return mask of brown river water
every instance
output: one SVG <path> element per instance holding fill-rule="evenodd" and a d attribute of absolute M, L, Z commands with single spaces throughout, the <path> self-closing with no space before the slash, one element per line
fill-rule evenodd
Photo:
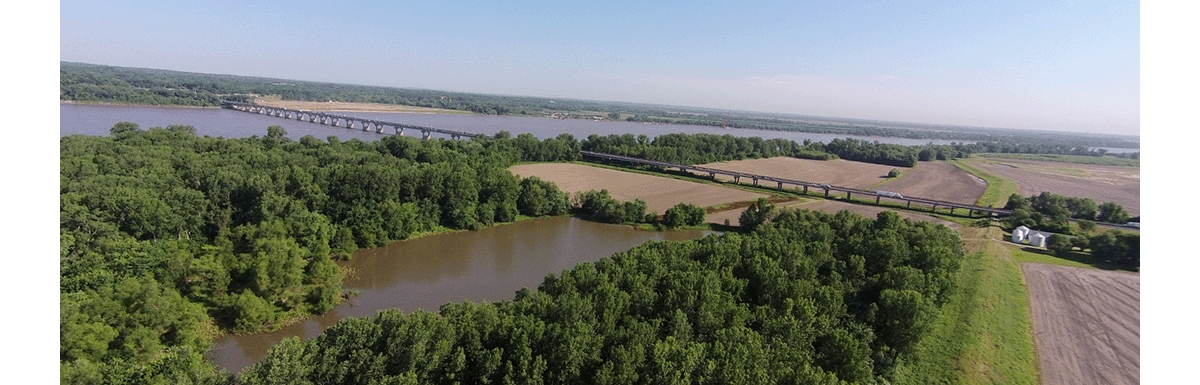
<path fill-rule="evenodd" d="M 409 312 L 421 309 L 435 311 L 443 304 L 468 300 L 475 302 L 511 300 L 523 286 L 534 290 L 549 273 L 557 273 L 583 262 L 593 262 L 617 252 L 625 251 L 650 240 L 688 240 L 702 237 L 713 232 L 697 230 L 658 232 L 639 231 L 630 227 L 589 222 L 569 217 L 545 218 L 486 228 L 478 231 L 441 234 L 395 243 L 382 247 L 357 251 L 350 261 L 339 263 L 352 271 L 343 286 L 360 293 L 328 313 L 284 328 L 276 332 L 224 337 L 216 341 L 208 356 L 217 366 L 230 371 L 238 371 L 264 358 L 270 347 L 287 337 L 313 338 L 342 318 L 374 316 L 378 311 L 394 308 Z"/>

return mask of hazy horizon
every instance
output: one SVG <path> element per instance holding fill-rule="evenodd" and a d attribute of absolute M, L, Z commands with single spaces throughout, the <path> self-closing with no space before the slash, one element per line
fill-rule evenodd
<path fill-rule="evenodd" d="M 100 5 L 66 1 L 61 4 L 61 60 L 115 66 L 471 93 L 575 99 L 952 126 L 1002 128 L 1140 136 L 1139 79 L 1139 3 L 1127 1 L 1073 4 L 961 4 L 954 2 L 856 5 L 832 4 L 676 5 L 664 4 L 584 5 L 547 3 L 522 7 L 487 4 L 468 6 L 370 4 L 328 6 L 311 3 L 247 4 L 235 3 L 162 5 L 137 1 Z"/>

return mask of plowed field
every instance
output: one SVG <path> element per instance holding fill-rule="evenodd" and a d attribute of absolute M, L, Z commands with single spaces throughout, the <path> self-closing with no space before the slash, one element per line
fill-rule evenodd
<path fill-rule="evenodd" d="M 669 208 L 681 202 L 693 204 L 705 207 L 720 204 L 757 199 L 766 195 L 710 184 L 691 182 L 675 179 L 568 163 L 545 163 L 520 165 L 509 168 L 512 173 L 523 177 L 536 176 L 541 179 L 555 183 L 562 191 L 570 193 L 582 191 L 607 189 L 614 198 L 624 201 L 630 201 L 639 198 L 647 202 L 647 212 L 655 212 L 661 215 Z"/>
<path fill-rule="evenodd" d="M 776 158 L 757 159 L 722 162 L 705 164 L 700 166 L 726 170 L 757 174 L 846 187 L 865 188 L 874 184 L 884 181 L 889 171 L 897 167 L 842 160 L 821 161 L 786 157 L 774 157 Z M 749 180 L 742 180 L 743 183 L 749 183 Z M 718 179 L 724 178 L 718 175 Z"/>
<path fill-rule="evenodd" d="M 1046 191 L 1060 195 L 1092 198 L 1096 203 L 1115 202 L 1121 205 L 1134 216 L 1140 215 L 1140 169 L 1133 167 L 1074 164 L 1069 163 L 992 158 L 980 158 L 972 163 L 982 169 L 1013 181 L 1018 185 L 1018 193 L 1026 197 Z"/>
<path fill-rule="evenodd" d="M 965 204 L 975 204 L 987 187 L 987 183 L 981 179 L 949 163 L 943 162 L 919 162 L 917 167 L 907 170 L 898 178 L 879 187 L 878 189 L 896 192 L 905 195 L 953 202 Z"/>
<path fill-rule="evenodd" d="M 1042 264 L 1023 263 L 1022 268 L 1031 298 L 1032 323 L 1041 367 L 1043 384 L 1138 384 L 1140 379 L 1140 278 L 1138 274 Z"/>

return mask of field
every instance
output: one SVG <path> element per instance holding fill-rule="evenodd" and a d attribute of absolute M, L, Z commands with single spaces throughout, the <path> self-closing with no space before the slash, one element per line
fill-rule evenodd
<path fill-rule="evenodd" d="M 895 180 L 879 186 L 878 189 L 896 192 L 909 196 L 927 198 L 966 204 L 975 204 L 987 187 L 987 182 L 947 162 L 919 162 L 917 167 L 908 170 Z"/>
<path fill-rule="evenodd" d="M 1139 384 L 1140 358 L 1140 275 L 1131 273 L 1026 263 L 1022 265 L 1031 297 L 1032 320 L 1040 358 L 1043 383 L 1050 384 Z"/>
<path fill-rule="evenodd" d="M 1013 181 L 1017 184 L 1019 194 L 1026 197 L 1046 191 L 1061 195 L 1093 198 L 1097 203 L 1114 202 L 1120 204 L 1135 217 L 1140 213 L 1140 169 L 1133 167 L 1075 164 L 1058 162 L 992 158 L 971 158 L 968 164 Z"/>
<path fill-rule="evenodd" d="M 555 183 L 562 191 L 570 193 L 583 191 L 607 189 L 614 198 L 624 201 L 631 201 L 638 198 L 645 200 L 648 206 L 647 212 L 655 212 L 661 215 L 669 208 L 681 202 L 698 205 L 703 207 L 756 199 L 767 195 L 711 184 L 692 182 L 675 179 L 576 164 L 562 163 L 541 163 L 512 166 L 508 169 L 513 173 L 522 177 L 536 176 L 543 180 Z"/>
<path fill-rule="evenodd" d="M 968 255 L 963 259 L 958 275 L 958 284 L 932 325 L 928 335 L 917 344 L 913 356 L 898 365 L 893 383 L 898 385 L 951 384 L 1034 384 L 1038 382 L 1038 370 L 1029 312 L 1029 295 L 1022 281 L 1021 268 L 1008 257 L 1011 248 L 998 241 L 1004 234 L 997 227 L 983 228 L 968 227 L 960 230 Z"/>
<path fill-rule="evenodd" d="M 757 174 L 846 187 L 866 188 L 884 181 L 889 171 L 897 167 L 842 160 L 834 160 L 826 161 L 802 159 L 787 157 L 773 157 L 775 158 L 756 159 L 722 162 L 705 164 L 700 166 L 726 170 Z M 725 178 L 718 176 L 718 180 L 730 180 L 733 178 Z M 742 183 L 750 183 L 750 180 L 742 180 Z"/>
<path fill-rule="evenodd" d="M 301 101 L 283 100 L 276 98 L 256 98 L 255 103 L 261 105 L 273 107 L 314 111 L 345 111 L 368 112 L 426 113 L 468 113 L 463 111 L 389 104 L 344 102 L 321 102 Z"/>

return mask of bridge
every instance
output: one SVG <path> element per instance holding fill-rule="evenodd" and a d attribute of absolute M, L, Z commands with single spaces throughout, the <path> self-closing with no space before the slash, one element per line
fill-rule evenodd
<path fill-rule="evenodd" d="M 222 108 L 263 115 L 351 129 L 360 129 L 365 132 L 372 132 L 383 134 L 390 128 L 395 135 L 403 136 L 406 129 L 422 132 L 422 139 L 429 140 L 433 132 L 448 135 L 453 139 L 468 138 L 487 138 L 486 135 L 453 130 L 429 127 L 370 119 L 316 111 L 299 110 L 230 101 L 221 101 Z"/>
<path fill-rule="evenodd" d="M 743 179 L 750 179 L 754 186 L 759 186 L 760 182 L 775 183 L 778 190 L 783 190 L 787 185 L 801 190 L 804 194 L 808 194 L 809 188 L 822 190 L 825 197 L 829 199 L 831 191 L 840 194 L 845 192 L 847 201 L 855 194 L 875 198 L 875 204 L 880 204 L 882 198 L 886 198 L 906 202 L 906 207 L 911 208 L 912 202 L 932 206 L 931 211 L 935 211 L 940 207 L 948 208 L 953 215 L 955 209 L 967 210 L 970 218 L 977 212 L 995 216 L 1007 216 L 1012 214 L 1011 210 L 998 209 L 925 198 L 885 194 L 879 192 L 783 178 L 732 171 L 696 166 L 690 166 L 610 154 L 585 151 L 581 151 L 583 158 L 595 160 L 607 163 L 619 163 L 657 167 L 667 170 L 672 169 L 677 169 L 682 172 L 708 174 L 709 178 L 715 180 L 717 175 L 730 176 L 737 184 Z"/>
<path fill-rule="evenodd" d="M 909 209 L 914 202 L 919 204 L 930 205 L 933 212 L 940 207 L 948 208 L 952 215 L 956 209 L 968 210 L 968 216 L 972 217 L 978 212 L 995 216 L 1007 216 L 1012 214 L 1011 210 L 998 209 L 925 198 L 905 196 L 892 193 L 883 194 L 879 192 L 790 179 L 696 166 L 690 166 L 630 157 L 586 151 L 580 151 L 583 158 L 597 160 L 608 163 L 618 162 L 636 166 L 641 165 L 656 167 L 666 170 L 677 169 L 682 172 L 706 174 L 715 181 L 717 175 L 731 176 L 735 184 L 744 179 L 749 179 L 755 187 L 761 182 L 775 183 L 778 190 L 783 190 L 785 186 L 792 186 L 807 195 L 810 188 L 823 190 L 825 198 L 830 198 L 830 192 L 845 193 L 848 201 L 854 194 L 875 198 L 875 204 L 880 204 L 883 198 L 904 201 Z M 403 136 L 406 129 L 416 130 L 422 132 L 422 138 L 428 140 L 434 132 L 449 135 L 452 139 L 469 138 L 489 138 L 485 135 L 453 130 L 382 121 L 316 111 L 299 110 L 230 101 L 222 101 L 223 108 L 245 112 L 352 129 L 382 134 L 390 127 L 396 135 Z"/>

